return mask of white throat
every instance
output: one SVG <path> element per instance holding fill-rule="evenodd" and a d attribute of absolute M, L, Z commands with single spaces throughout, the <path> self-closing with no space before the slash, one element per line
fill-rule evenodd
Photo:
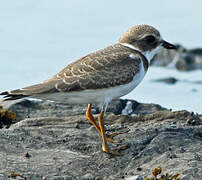
<path fill-rule="evenodd" d="M 145 56 L 148 61 L 149 64 L 151 60 L 163 47 L 161 45 L 150 51 L 143 51 L 143 52 L 137 48 L 130 44 L 126 43 L 119 43 L 122 44 L 124 46 L 125 46 L 140 52 L 141 54 Z"/>
<path fill-rule="evenodd" d="M 150 51 L 141 52 L 146 58 L 148 60 L 149 64 L 150 62 L 155 55 L 161 50 L 164 48 L 160 45 L 161 46 L 159 46 L 154 49 L 153 49 Z"/>

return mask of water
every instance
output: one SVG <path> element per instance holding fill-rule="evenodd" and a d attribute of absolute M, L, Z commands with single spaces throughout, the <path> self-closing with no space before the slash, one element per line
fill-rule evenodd
<path fill-rule="evenodd" d="M 196 81 L 201 80 L 202 71 L 198 70 L 193 72 L 180 72 L 176 70 L 172 69 L 163 68 L 157 67 L 150 67 L 148 72 L 141 84 L 133 91 L 129 94 L 124 97 L 127 98 L 133 98 L 140 102 L 151 103 L 156 103 L 168 108 L 168 109 L 179 110 L 183 109 L 200 113 L 202 113 L 202 102 L 201 98 L 202 90 L 202 85 L 194 83 L 186 82 L 187 81 Z M 152 82 L 154 79 L 170 77 L 171 76 L 182 80 L 174 85 L 170 85 L 162 83 L 156 82 Z"/>
<path fill-rule="evenodd" d="M 201 31 L 202 25 L 201 21 L 202 17 L 201 9 L 202 7 L 202 1 L 198 0 L 193 1 L 184 0 L 174 1 L 176 0 L 164 1 L 159 0 L 153 1 L 139 1 L 135 0 L 121 1 L 109 1 L 105 0 L 99 1 L 59 0 L 61 1 L 51 0 L 38 1 L 32 0 L 28 0 L 14 1 L 9 0 L 1 2 L 0 11 L 0 87 L 0 91 L 9 90 L 22 87 L 36 83 L 44 80 L 56 73 L 66 65 L 82 56 L 86 54 L 114 43 L 125 30 L 134 25 L 139 24 L 150 24 L 158 28 L 165 39 L 175 43 L 180 43 L 190 48 L 199 47 L 202 45 Z M 187 109 L 199 112 L 202 112 L 200 99 L 200 85 L 196 85 L 184 83 L 180 83 L 174 86 L 170 86 L 156 83 L 151 83 L 149 79 L 145 79 L 141 85 L 126 97 L 130 98 L 134 98 L 142 102 L 149 102 L 158 103 L 167 107 L 177 109 Z M 169 75 L 172 71 L 164 69 L 151 68 L 146 78 L 158 77 Z M 173 72 L 177 76 L 201 77 L 201 72 L 183 73 Z M 192 92 L 191 88 L 197 88 L 197 92 Z M 193 102 L 189 100 L 196 98 Z"/>

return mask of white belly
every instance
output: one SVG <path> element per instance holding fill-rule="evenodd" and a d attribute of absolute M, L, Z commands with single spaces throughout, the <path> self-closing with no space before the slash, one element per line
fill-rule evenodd
<path fill-rule="evenodd" d="M 80 91 L 71 92 L 67 93 L 60 92 L 52 94 L 47 95 L 46 93 L 44 96 L 44 97 L 40 95 L 41 96 L 37 98 L 46 99 L 53 100 L 53 101 L 71 104 L 101 104 L 108 103 L 113 99 L 115 99 L 125 95 L 132 91 L 142 80 L 144 77 L 146 72 L 145 72 L 142 61 L 140 65 L 140 69 L 139 73 L 134 76 L 133 81 L 127 84 L 109 88 L 99 89 L 92 89 Z"/>

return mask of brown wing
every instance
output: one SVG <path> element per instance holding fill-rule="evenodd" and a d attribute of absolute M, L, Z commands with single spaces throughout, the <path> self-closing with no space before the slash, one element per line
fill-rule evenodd
<path fill-rule="evenodd" d="M 13 91 L 0 93 L 0 95 L 5 95 L 5 100 L 11 100 L 21 98 L 27 96 L 33 96 L 39 94 L 49 93 L 60 92 L 80 91 L 86 89 L 90 89 L 107 88 L 113 86 L 117 86 L 129 83 L 133 78 L 135 73 L 139 72 L 139 65 L 142 58 L 145 62 L 145 57 L 138 52 L 130 48 L 124 46 L 120 44 L 115 44 L 104 49 L 97 51 L 86 56 L 71 64 L 66 67 L 56 75 L 46 81 L 42 83 L 20 89 L 14 90 Z M 129 57 L 131 53 L 135 54 L 135 58 L 131 58 Z"/>
<path fill-rule="evenodd" d="M 71 91 L 78 91 L 86 89 L 90 89 L 107 88 L 113 86 L 117 86 L 129 83 L 133 78 L 135 73 L 139 72 L 139 67 L 142 56 L 138 52 L 131 49 L 120 44 L 115 44 L 117 45 L 110 46 L 94 53 L 90 54 L 71 64 L 64 69 L 51 79 L 48 81 L 52 81 L 56 79 L 60 79 L 56 84 L 56 88 L 60 91 L 66 92 Z M 136 55 L 134 59 L 129 57 L 132 53 Z"/>

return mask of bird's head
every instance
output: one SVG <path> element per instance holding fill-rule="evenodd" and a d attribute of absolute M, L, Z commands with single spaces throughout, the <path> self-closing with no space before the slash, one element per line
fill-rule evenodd
<path fill-rule="evenodd" d="M 176 46 L 172 44 L 165 41 L 161 36 L 159 31 L 153 27 L 149 25 L 138 25 L 129 29 L 125 32 L 122 35 L 119 40 L 119 43 L 123 44 L 126 46 L 130 47 L 139 51 L 150 61 L 156 53 L 160 51 L 162 48 L 171 49 L 176 49 Z"/>

